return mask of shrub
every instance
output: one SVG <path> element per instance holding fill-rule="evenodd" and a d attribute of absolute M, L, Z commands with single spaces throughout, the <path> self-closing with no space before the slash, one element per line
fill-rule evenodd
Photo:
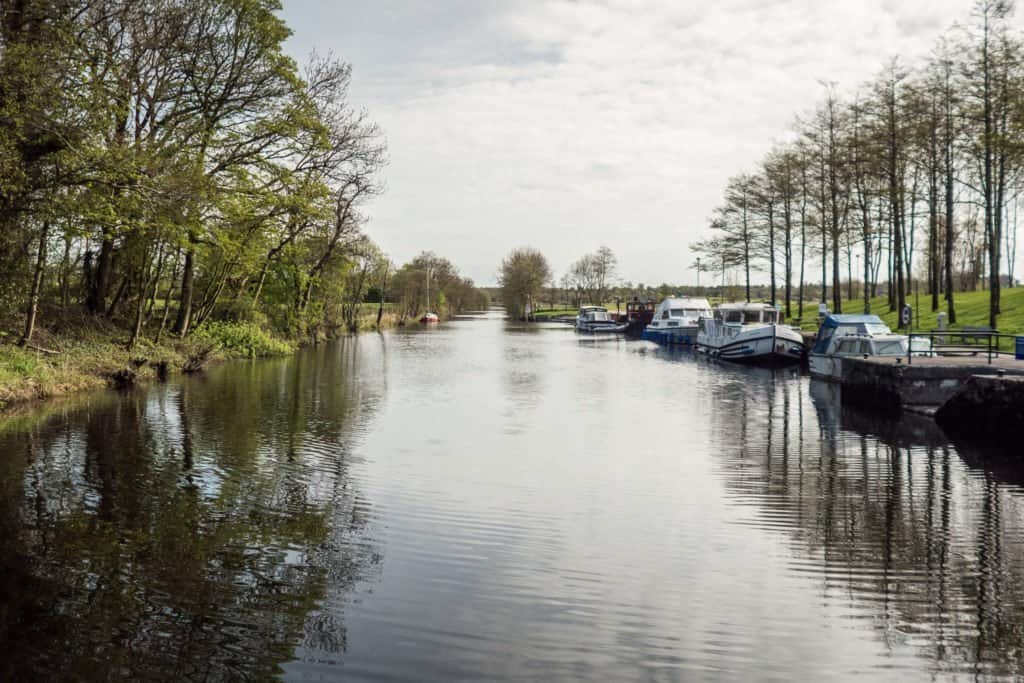
<path fill-rule="evenodd" d="M 244 322 L 211 322 L 204 325 L 195 335 L 197 342 L 211 344 L 228 356 L 251 358 L 290 354 L 294 349 L 292 345 L 273 336 L 257 324 Z"/>

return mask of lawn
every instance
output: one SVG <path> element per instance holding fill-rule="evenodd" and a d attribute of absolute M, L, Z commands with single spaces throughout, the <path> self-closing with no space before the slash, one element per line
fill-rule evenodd
<path fill-rule="evenodd" d="M 955 298 L 957 321 L 951 328 L 970 326 L 984 327 L 988 325 L 989 291 L 956 292 Z M 1000 333 L 1011 334 L 1024 333 L 1024 286 L 1002 290 L 1002 310 L 997 326 Z M 947 304 L 941 297 L 939 311 L 931 311 L 931 297 L 922 294 L 919 299 L 913 295 L 908 297 L 907 303 L 914 307 L 914 319 L 913 331 L 931 331 L 937 329 L 937 313 L 947 311 Z M 889 310 L 888 301 L 884 296 L 871 299 L 871 313 L 879 316 L 893 329 L 898 328 L 898 312 Z M 813 327 L 817 314 L 817 303 L 804 305 L 803 327 Z M 858 299 L 842 303 L 844 313 L 864 313 L 863 300 Z"/>

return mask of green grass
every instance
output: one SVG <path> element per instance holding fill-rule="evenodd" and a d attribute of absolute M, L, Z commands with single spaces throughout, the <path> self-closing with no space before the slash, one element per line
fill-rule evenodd
<path fill-rule="evenodd" d="M 578 309 L 568 308 L 554 308 L 556 309 L 538 310 L 531 314 L 532 318 L 539 321 L 547 320 L 562 316 L 576 316 L 578 312 Z"/>
<path fill-rule="evenodd" d="M 274 337 L 262 327 L 254 323 L 212 322 L 204 325 L 194 335 L 194 342 L 209 344 L 229 357 L 242 358 L 252 358 L 285 355 L 295 351 L 294 345 Z"/>
<path fill-rule="evenodd" d="M 957 323 L 950 328 L 956 329 L 966 326 L 984 327 L 988 325 L 989 291 L 956 292 L 955 299 Z M 999 332 L 1007 334 L 1024 334 L 1024 287 L 1002 290 L 1002 311 L 997 325 Z M 938 312 L 931 311 L 931 297 L 922 293 L 919 299 L 911 293 L 906 302 L 915 308 L 913 331 L 927 332 L 937 329 L 937 313 L 947 311 L 946 301 L 940 297 Z M 871 298 L 871 313 L 879 316 L 893 329 L 898 328 L 898 311 L 890 311 L 886 297 Z M 817 314 L 817 302 L 804 304 L 803 327 L 813 327 Z M 864 313 L 863 299 L 843 300 L 843 313 Z"/>

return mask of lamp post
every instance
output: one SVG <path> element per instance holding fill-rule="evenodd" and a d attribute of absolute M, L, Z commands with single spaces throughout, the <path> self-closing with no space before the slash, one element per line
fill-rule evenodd
<path fill-rule="evenodd" d="M 860 257 L 859 253 L 854 255 L 855 261 L 855 272 L 854 270 L 855 276 L 860 273 Z M 857 293 L 856 287 L 853 287 L 853 295 L 857 297 L 858 291 Z"/>
<path fill-rule="evenodd" d="M 697 266 L 697 282 L 698 296 L 701 292 L 700 286 L 701 262 L 699 255 L 696 260 Z"/>

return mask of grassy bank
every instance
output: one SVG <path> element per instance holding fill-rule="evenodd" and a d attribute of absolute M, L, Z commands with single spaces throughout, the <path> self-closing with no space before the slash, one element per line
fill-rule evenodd
<path fill-rule="evenodd" d="M 958 292 L 955 296 L 957 323 L 951 327 L 956 329 L 966 326 L 984 327 L 988 325 L 989 291 Z M 1002 290 L 1002 312 L 999 317 L 998 328 L 1001 333 L 1012 334 L 1024 333 L 1024 286 Z M 938 311 L 931 311 L 931 297 L 921 293 L 919 299 L 911 294 L 906 302 L 915 308 L 913 331 L 931 331 L 937 329 L 937 313 L 947 311 L 946 303 L 941 297 Z M 898 312 L 889 310 L 888 300 L 884 297 L 871 298 L 871 313 L 880 316 L 892 329 L 898 328 Z M 809 329 L 814 327 L 817 314 L 817 303 L 805 303 L 802 327 Z M 843 301 L 843 313 L 862 313 L 864 309 L 863 299 Z M 794 305 L 793 314 L 797 313 Z"/>
<path fill-rule="evenodd" d="M 258 326 L 251 324 L 216 323 L 205 326 L 189 339 L 183 340 L 168 336 L 159 344 L 141 340 L 130 353 L 126 348 L 124 331 L 115 326 L 93 321 L 56 330 L 39 330 L 30 348 L 21 348 L 9 342 L 11 335 L 6 336 L 0 346 L 0 412 L 28 402 L 111 386 L 126 386 L 178 373 L 196 372 L 212 362 L 230 358 L 252 358 L 287 354 L 297 348 L 294 344 L 274 337 Z"/>
<path fill-rule="evenodd" d="M 279 338 L 255 323 L 209 322 L 184 341 L 167 334 L 158 345 L 149 340 L 140 341 L 130 353 L 126 347 L 126 333 L 121 327 L 100 320 L 82 319 L 56 330 L 39 329 L 30 348 L 15 346 L 16 334 L 0 332 L 0 414 L 8 413 L 17 406 L 44 399 L 66 396 L 84 391 L 142 383 L 175 374 L 196 372 L 213 363 L 231 359 L 265 358 L 290 354 L 298 349 L 299 342 Z M 362 313 L 357 320 L 357 333 L 394 328 L 401 324 L 400 316 L 386 309 L 378 327 L 376 308 Z"/>

